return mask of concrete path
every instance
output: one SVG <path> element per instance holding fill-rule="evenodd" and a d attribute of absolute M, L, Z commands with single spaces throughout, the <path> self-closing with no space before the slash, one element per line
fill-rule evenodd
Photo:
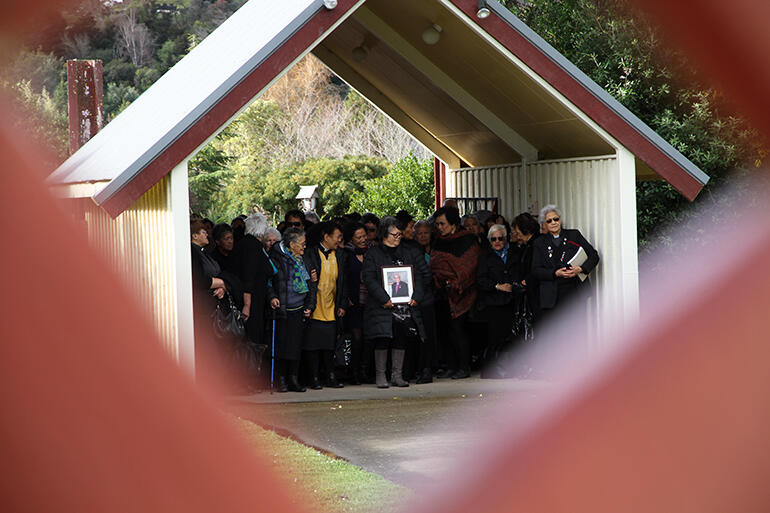
<path fill-rule="evenodd" d="M 490 419 L 503 394 L 506 408 L 516 407 L 517 400 L 529 400 L 551 386 L 547 383 L 521 380 L 481 380 L 475 377 L 464 380 L 440 380 L 431 384 L 381 390 L 372 385 L 348 386 L 342 389 L 327 389 L 303 393 L 259 394 L 237 398 L 232 404 L 232 413 L 281 432 L 286 430 L 301 441 L 344 458 L 353 464 L 411 488 L 418 489 L 438 482 L 444 473 L 452 470 L 452 462 L 486 434 L 495 421 Z"/>

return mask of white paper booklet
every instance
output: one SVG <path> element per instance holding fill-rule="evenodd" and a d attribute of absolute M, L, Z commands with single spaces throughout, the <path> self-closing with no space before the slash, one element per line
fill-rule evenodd
<path fill-rule="evenodd" d="M 576 254 L 569 260 L 568 265 L 575 267 L 576 266 L 582 266 L 588 258 L 586 253 L 582 246 L 580 246 Z M 587 277 L 587 274 L 579 273 L 578 276 L 582 283 Z"/>

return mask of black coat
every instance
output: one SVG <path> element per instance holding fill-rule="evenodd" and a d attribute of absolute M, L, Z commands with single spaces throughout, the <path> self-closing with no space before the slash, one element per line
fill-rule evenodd
<path fill-rule="evenodd" d="M 516 247 L 510 246 L 508 252 L 507 262 L 504 262 L 489 245 L 482 252 L 479 258 L 477 270 L 477 287 L 479 291 L 478 301 L 484 306 L 501 306 L 510 303 L 516 294 L 523 293 L 523 289 L 518 289 L 515 284 L 513 293 L 496 290 L 495 285 L 503 283 L 518 284 L 519 268 L 519 255 Z"/>
<path fill-rule="evenodd" d="M 262 243 L 252 235 L 248 234 L 236 244 L 234 251 L 234 257 L 242 284 L 244 293 L 251 293 L 251 301 L 249 317 L 246 323 L 247 335 L 252 342 L 260 344 L 265 340 L 265 313 L 268 281 L 272 276 L 273 270 L 269 258 L 265 253 Z"/>
<path fill-rule="evenodd" d="M 418 302 L 420 307 L 428 307 L 435 304 L 435 296 L 433 279 L 430 267 L 425 259 L 425 252 L 422 246 L 414 240 L 402 240 L 401 245 L 413 251 L 421 256 L 425 264 L 424 266 L 420 266 L 416 269 L 422 272 L 424 288 L 422 301 Z"/>
<path fill-rule="evenodd" d="M 252 235 L 248 234 L 235 246 L 233 258 L 236 264 L 237 273 L 241 280 L 244 292 L 252 294 L 252 305 L 256 302 L 263 304 L 267 289 L 267 283 L 273 272 L 268 258 L 264 251 L 262 243 Z"/>
<path fill-rule="evenodd" d="M 278 317 L 285 318 L 287 314 L 289 278 L 287 273 L 286 260 L 286 256 L 280 248 L 280 243 L 275 243 L 272 248 L 269 255 L 277 270 L 277 274 L 273 276 L 268 285 L 267 297 L 271 300 L 277 298 L 280 304 L 279 309 L 275 312 Z M 304 309 L 311 311 L 315 309 L 316 303 L 317 282 L 308 280 L 308 292 L 305 297 L 304 304 Z M 307 262 L 308 261 L 304 261 L 306 270 L 310 273 Z"/>
<path fill-rule="evenodd" d="M 553 308 L 557 303 L 558 298 L 564 291 L 573 290 L 581 285 L 579 278 L 564 279 L 555 277 L 556 270 L 565 267 L 570 259 L 577 253 L 579 247 L 583 247 L 587 255 L 587 259 L 581 267 L 584 274 L 588 275 L 596 266 L 599 261 L 599 254 L 582 235 L 578 230 L 570 229 L 562 229 L 561 233 L 562 243 L 558 246 L 554 245 L 552 236 L 548 233 L 541 236 L 533 243 L 533 272 L 539 282 L 540 304 L 541 308 Z"/>
<path fill-rule="evenodd" d="M 393 337 L 393 320 L 392 311 L 381 306 L 389 301 L 390 297 L 383 286 L 382 275 L 382 268 L 397 265 L 411 265 L 413 269 L 413 286 L 412 297 L 419 305 L 424 299 L 425 283 L 424 278 L 429 271 L 422 252 L 408 246 L 400 245 L 396 248 L 393 259 L 380 245 L 370 248 L 365 255 L 362 271 L 362 279 L 368 291 L 368 297 L 364 312 L 364 337 L 368 339 Z M 425 340 L 425 331 L 420 308 L 409 308 L 416 325 L 420 338 Z"/>
<path fill-rule="evenodd" d="M 338 269 L 336 282 L 335 301 L 335 318 L 338 310 L 341 308 L 345 310 L 349 309 L 347 283 L 348 285 L 347 272 L 347 264 L 348 252 L 342 249 L 336 249 L 335 253 Z M 321 259 L 319 252 L 319 246 L 315 246 L 306 250 L 304 256 L 304 261 L 309 271 L 316 270 L 318 279 L 320 283 L 322 266 Z"/>
<path fill-rule="evenodd" d="M 538 238 L 542 236 L 541 234 L 534 234 L 524 245 L 519 248 L 518 256 L 519 262 L 518 268 L 519 268 L 518 282 L 526 282 L 526 293 L 531 311 L 537 316 L 540 308 L 539 293 L 539 282 L 533 270 L 533 259 L 534 245 Z"/>

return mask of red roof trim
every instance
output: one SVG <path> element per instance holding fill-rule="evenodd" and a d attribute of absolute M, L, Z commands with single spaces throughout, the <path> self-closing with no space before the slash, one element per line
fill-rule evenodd
<path fill-rule="evenodd" d="M 457 7 L 536 73 L 550 84 L 637 157 L 646 163 L 688 199 L 693 201 L 702 188 L 702 184 L 647 139 L 546 55 L 537 47 L 511 27 L 504 19 L 494 15 L 484 19 L 476 18 L 477 4 L 476 0 L 449 0 Z"/>
<path fill-rule="evenodd" d="M 339 0 L 337 8 L 330 10 L 323 8 L 304 25 L 250 74 L 167 148 L 119 191 L 100 206 L 112 216 L 116 217 L 131 206 L 134 202 L 186 158 L 244 106 L 307 49 L 326 31 L 355 6 L 358 0 Z"/>

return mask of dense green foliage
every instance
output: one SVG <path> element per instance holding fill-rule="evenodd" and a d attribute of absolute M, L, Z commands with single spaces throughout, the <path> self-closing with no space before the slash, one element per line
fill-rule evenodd
<path fill-rule="evenodd" d="M 301 185 L 318 185 L 319 198 L 317 212 L 322 218 L 341 215 L 349 211 L 350 197 L 353 193 L 362 190 L 366 181 L 384 175 L 388 170 L 388 162 L 381 159 L 370 157 L 346 156 L 342 158 L 316 158 L 258 170 L 254 172 L 247 170 L 236 172 L 231 182 L 220 194 L 219 212 L 231 218 L 240 213 L 261 210 L 273 213 L 275 219 L 280 219 L 288 209 L 297 208 L 298 202 L 295 198 Z"/>
<path fill-rule="evenodd" d="M 418 219 L 428 218 L 434 209 L 434 172 L 432 159 L 419 160 L 414 154 L 410 154 L 396 163 L 388 174 L 365 182 L 363 190 L 353 193 L 350 199 L 350 207 L 354 210 L 360 212 L 371 212 L 380 216 L 391 215 L 402 209 L 412 214 Z"/>
<path fill-rule="evenodd" d="M 745 175 L 748 169 L 760 166 L 764 154 L 756 135 L 744 121 L 733 116 L 723 105 L 718 91 L 699 80 L 684 58 L 665 46 L 653 26 L 625 0 L 531 0 L 525 3 L 509 0 L 505 4 L 536 32 L 712 178 L 697 202 L 713 201 L 712 191 L 735 175 Z M 656 240 L 656 230 L 666 223 L 686 221 L 694 211 L 687 200 L 664 181 L 641 182 L 637 188 L 638 228 L 642 247 Z"/>

